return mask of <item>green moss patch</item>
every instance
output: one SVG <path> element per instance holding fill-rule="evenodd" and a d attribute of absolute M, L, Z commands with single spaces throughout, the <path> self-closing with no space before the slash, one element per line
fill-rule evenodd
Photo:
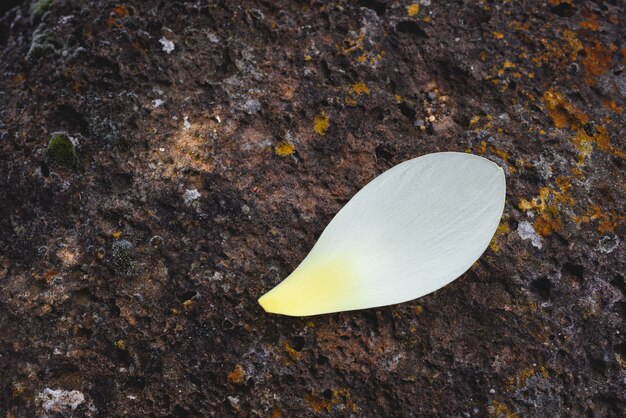
<path fill-rule="evenodd" d="M 78 159 L 74 145 L 67 135 L 60 133 L 52 135 L 48 146 L 44 154 L 46 163 L 51 166 L 61 167 L 74 171 L 78 169 Z"/>

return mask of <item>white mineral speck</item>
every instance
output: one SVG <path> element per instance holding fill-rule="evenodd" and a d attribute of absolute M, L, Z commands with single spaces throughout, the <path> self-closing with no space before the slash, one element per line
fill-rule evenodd
<path fill-rule="evenodd" d="M 152 100 L 152 106 L 156 108 L 157 108 L 164 104 L 165 103 L 164 100 L 160 99 L 154 99 L 156 100 Z"/>
<path fill-rule="evenodd" d="M 184 192 L 183 197 L 185 204 L 189 205 L 190 204 L 194 201 L 201 197 L 200 193 L 195 189 L 188 189 Z"/>
<path fill-rule="evenodd" d="M 531 240 L 532 245 L 538 248 L 542 248 L 542 240 L 540 236 L 536 232 L 533 227 L 531 223 L 527 221 L 523 221 L 519 223 L 517 230 L 519 236 L 524 240 Z"/>
<path fill-rule="evenodd" d="M 252 99 L 250 99 L 246 101 L 245 105 L 245 109 L 248 114 L 253 114 L 258 112 L 261 108 L 261 106 L 258 100 Z"/>
<path fill-rule="evenodd" d="M 189 130 L 191 127 L 191 123 L 189 122 L 189 118 L 186 116 L 184 116 L 184 122 L 183 126 L 184 130 Z"/>
<path fill-rule="evenodd" d="M 46 412 L 59 413 L 65 412 L 69 409 L 74 410 L 85 401 L 85 397 L 80 391 L 74 390 L 70 391 L 58 389 L 56 390 L 46 388 L 43 392 L 39 393 L 37 397 L 38 402 L 40 402 L 42 407 Z"/>
<path fill-rule="evenodd" d="M 618 237 L 615 235 L 606 235 L 600 239 L 597 246 L 598 250 L 607 254 L 612 252 L 618 247 L 620 242 Z"/>
<path fill-rule="evenodd" d="M 174 50 L 175 46 L 173 42 L 164 37 L 162 37 L 159 41 L 163 46 L 163 51 L 169 54 Z"/>

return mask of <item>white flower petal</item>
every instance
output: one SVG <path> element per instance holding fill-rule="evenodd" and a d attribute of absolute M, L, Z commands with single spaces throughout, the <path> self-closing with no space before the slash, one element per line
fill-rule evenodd
<path fill-rule="evenodd" d="M 401 163 L 377 177 L 356 194 L 335 217 L 326 228 L 309 254 L 290 276 L 258 300 L 267 312 L 295 316 L 302 316 L 375 307 L 398 303 L 421 297 L 446 285 L 468 270 L 486 249 L 497 228 L 503 211 L 505 199 L 505 178 L 503 170 L 491 161 L 475 155 L 451 152 L 429 154 Z"/>

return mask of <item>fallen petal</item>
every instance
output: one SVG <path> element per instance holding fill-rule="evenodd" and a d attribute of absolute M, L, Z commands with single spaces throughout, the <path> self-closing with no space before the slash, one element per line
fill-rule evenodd
<path fill-rule="evenodd" d="M 342 208 L 325 229 L 311 251 L 291 275 L 258 300 L 266 312 L 294 316 L 303 316 L 376 307 L 399 303 L 421 297 L 443 287 L 467 271 L 486 249 L 498 226 L 504 208 L 506 184 L 503 170 L 491 161 L 475 155 L 452 152 L 445 152 L 425 155 L 402 163 L 381 174 L 362 189 Z"/>

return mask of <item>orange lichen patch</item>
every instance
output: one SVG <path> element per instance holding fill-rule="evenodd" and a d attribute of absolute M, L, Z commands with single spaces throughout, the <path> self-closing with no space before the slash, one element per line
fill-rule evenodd
<path fill-rule="evenodd" d="M 593 31 L 598 31 L 599 29 L 599 24 L 596 17 L 595 19 L 584 20 L 584 21 L 579 22 L 579 26 L 584 29 L 587 29 Z"/>
<path fill-rule="evenodd" d="M 586 133 L 583 129 L 579 129 L 572 139 L 572 143 L 573 143 L 578 152 L 578 165 L 581 166 L 585 164 L 586 159 L 593 151 L 593 138 Z"/>
<path fill-rule="evenodd" d="M 579 224 L 590 223 L 596 221 L 598 221 L 597 229 L 600 234 L 605 234 L 614 231 L 617 226 L 626 221 L 626 215 L 620 212 L 613 210 L 603 211 L 601 207 L 597 205 L 592 205 L 586 212 L 584 215 L 574 217 L 574 221 Z"/>
<path fill-rule="evenodd" d="M 496 31 L 492 32 L 493 37 L 496 39 L 502 39 L 504 38 L 504 34 L 500 32 L 494 32 Z"/>
<path fill-rule="evenodd" d="M 568 29 L 562 31 L 562 37 L 566 40 L 568 45 L 572 50 L 569 56 L 570 60 L 572 61 L 576 60 L 578 54 L 583 48 L 582 42 L 577 38 L 576 32 L 572 31 Z"/>
<path fill-rule="evenodd" d="M 591 45 L 587 46 L 584 48 L 586 55 L 582 62 L 585 67 L 585 81 L 588 86 L 595 86 L 598 77 L 604 74 L 609 70 L 612 60 L 612 51 L 597 40 Z"/>
<path fill-rule="evenodd" d="M 566 42 L 556 42 L 543 38 L 539 39 L 539 40 L 543 47 L 543 51 L 533 56 L 532 61 L 535 64 L 540 67 L 545 63 L 558 63 L 561 67 L 577 59 L 579 52 L 583 50 L 583 44 L 577 37 L 577 33 L 569 29 L 565 29 L 560 32 L 562 39 Z"/>
<path fill-rule="evenodd" d="M 598 31 L 599 29 L 598 17 L 589 7 L 584 7 L 581 11 L 581 16 L 585 18 L 586 20 L 579 22 L 579 26 L 584 29 L 587 29 L 593 31 Z"/>
<path fill-rule="evenodd" d="M 122 232 L 120 231 L 116 231 L 111 234 L 114 239 L 118 239 L 122 236 Z"/>
<path fill-rule="evenodd" d="M 359 50 L 364 50 L 363 42 L 365 38 L 366 32 L 362 31 L 357 38 L 345 38 L 343 41 L 343 45 L 336 45 L 337 49 L 339 49 L 342 53 L 347 54 Z"/>
<path fill-rule="evenodd" d="M 492 154 L 496 155 L 501 159 L 506 162 L 508 162 L 510 158 L 509 154 L 505 151 L 499 148 L 494 145 L 489 145 L 489 149 Z"/>
<path fill-rule="evenodd" d="M 414 310 L 415 314 L 419 315 L 423 313 L 424 309 L 421 305 L 416 305 L 414 308 Z"/>
<path fill-rule="evenodd" d="M 607 129 L 603 126 L 597 126 L 595 135 L 591 136 L 583 129 L 579 129 L 571 140 L 579 153 L 578 166 L 584 165 L 587 157 L 592 153 L 594 143 L 600 151 L 609 153 L 619 158 L 626 159 L 626 153 L 620 149 L 615 147 L 611 144 Z"/>
<path fill-rule="evenodd" d="M 490 144 L 489 147 L 484 139 L 475 149 L 474 151 L 476 154 L 483 155 L 488 152 L 493 155 L 497 156 L 506 163 L 509 172 L 513 173 L 517 172 L 517 168 L 509 164 L 510 158 L 509 154 L 505 151 L 495 145 Z M 489 122 L 480 129 L 489 129 L 493 127 L 491 122 Z M 474 120 L 475 116 L 470 122 L 470 126 L 478 123 Z M 502 129 L 498 129 L 498 132 L 502 133 Z M 472 152 L 470 149 L 468 152 Z M 490 117 L 488 114 L 489 119 L 490 121 Z M 477 131 L 478 129 L 474 129 Z"/>
<path fill-rule="evenodd" d="M 365 94 L 369 94 L 369 90 L 367 86 L 363 83 L 362 82 L 358 82 L 354 84 L 353 84 L 351 88 L 352 91 L 359 95 Z"/>
<path fill-rule="evenodd" d="M 575 129 L 587 123 L 588 121 L 588 116 L 582 111 L 578 110 L 565 99 L 565 97 L 551 88 L 542 94 L 542 99 L 549 115 L 552 119 L 554 124 L 557 128 L 564 128 L 571 127 Z"/>
<path fill-rule="evenodd" d="M 557 201 L 563 199 L 564 194 L 568 192 L 572 187 L 572 186 L 568 178 L 561 176 L 560 176 L 555 179 L 555 181 L 562 193 L 558 196 L 557 197 Z M 567 201 L 569 204 L 569 197 Z"/>
<path fill-rule="evenodd" d="M 294 153 L 295 151 L 295 146 L 291 143 L 286 141 L 282 141 L 275 147 L 275 151 L 276 155 L 283 157 L 288 156 Z"/>
<path fill-rule="evenodd" d="M 348 408 L 351 412 L 356 413 L 358 409 L 357 405 L 352 401 L 350 391 L 344 387 L 336 390 L 332 390 L 330 396 L 326 393 L 321 393 L 315 392 L 305 395 L 304 399 L 306 404 L 317 413 L 324 411 L 330 413 L 333 407 L 337 405 L 343 405 Z"/>
<path fill-rule="evenodd" d="M 492 251 L 496 252 L 496 253 L 500 251 L 501 247 L 498 243 L 499 237 L 500 237 L 510 232 L 510 228 L 506 220 L 503 220 L 499 225 L 489 245 Z"/>
<path fill-rule="evenodd" d="M 416 16 L 419 12 L 419 4 L 418 4 L 415 3 L 408 6 L 407 7 L 407 15 L 411 17 Z"/>
<path fill-rule="evenodd" d="M 245 380 L 246 373 L 242 366 L 238 365 L 236 365 L 234 369 L 228 374 L 227 379 L 230 384 L 239 385 L 244 384 Z"/>
<path fill-rule="evenodd" d="M 340 52 L 347 55 L 354 53 L 358 53 L 355 59 L 357 63 L 370 63 L 371 65 L 375 65 L 382 60 L 382 58 L 385 52 L 380 47 L 373 44 L 373 42 L 365 42 L 366 32 L 362 30 L 358 36 L 354 35 L 343 40 L 342 43 L 334 45 Z"/>
<path fill-rule="evenodd" d="M 620 149 L 613 146 L 610 141 L 607 128 L 604 126 L 597 126 L 596 129 L 597 133 L 593 137 L 598 148 L 602 151 L 610 153 L 613 155 L 626 160 L 626 153 Z"/>
<path fill-rule="evenodd" d="M 530 21 L 523 22 L 514 20 L 508 23 L 509 28 L 510 28 L 515 31 L 520 31 L 525 32 L 529 30 Z"/>
<path fill-rule="evenodd" d="M 621 114 L 626 108 L 617 104 L 615 100 L 606 99 L 604 100 L 603 101 L 603 106 L 608 109 L 616 113 Z"/>
<path fill-rule="evenodd" d="M 493 121 L 492 123 L 493 117 L 488 114 L 484 116 L 476 115 L 471 118 L 469 122 L 469 128 L 474 128 L 475 131 L 482 130 L 488 130 L 493 128 Z"/>
<path fill-rule="evenodd" d="M 122 339 L 117 339 L 114 344 L 117 349 L 121 350 L 125 350 L 126 348 L 126 344 L 124 340 Z"/>
<path fill-rule="evenodd" d="M 532 211 L 539 214 L 548 212 L 554 214 L 558 214 L 558 209 L 555 208 L 555 204 L 559 203 L 571 206 L 575 204 L 574 199 L 568 194 L 571 184 L 570 186 L 559 191 L 549 187 L 540 187 L 538 196 L 531 200 L 521 199 L 518 204 L 518 209 L 525 211 Z"/>
<path fill-rule="evenodd" d="M 480 121 L 481 117 L 480 115 L 475 115 L 470 119 L 468 127 L 471 128 L 475 127 L 478 123 Z"/>
<path fill-rule="evenodd" d="M 507 380 L 506 387 L 507 391 L 511 391 L 516 388 L 522 388 L 526 386 L 527 380 L 531 377 L 538 376 L 546 380 L 549 376 L 549 371 L 543 366 L 536 368 L 530 368 L 522 370 L 517 376 L 513 377 L 509 377 Z"/>
<path fill-rule="evenodd" d="M 543 237 L 549 237 L 552 233 L 560 231 L 561 227 L 562 227 L 560 219 L 555 217 L 550 214 L 543 214 L 536 219 L 533 225 L 533 227 L 537 233 Z"/>
<path fill-rule="evenodd" d="M 534 223 L 533 227 L 539 235 L 546 237 L 558 231 L 562 228 L 561 217 L 558 205 L 571 206 L 575 206 L 575 200 L 570 194 L 571 184 L 569 178 L 565 177 L 558 177 L 556 181 L 558 189 L 549 187 L 540 187 L 538 196 L 531 200 L 521 199 L 518 203 L 518 208 L 523 211 L 531 211 L 537 214 L 538 216 Z"/>
<path fill-rule="evenodd" d="M 328 116 L 323 112 L 321 112 L 314 118 L 313 125 L 314 131 L 318 134 L 322 136 L 324 136 L 329 128 L 330 125 Z"/>
<path fill-rule="evenodd" d="M 128 8 L 124 5 L 118 5 L 114 7 L 110 13 L 109 17 L 106 22 L 109 27 L 111 27 L 118 24 L 118 20 L 122 19 L 128 16 L 129 14 Z"/>
<path fill-rule="evenodd" d="M 499 76 L 503 76 L 506 70 L 509 69 L 516 68 L 516 65 L 513 63 L 507 60 L 505 61 L 504 62 L 502 68 L 498 69 L 497 74 Z"/>
<path fill-rule="evenodd" d="M 483 155 L 485 154 L 487 149 L 487 145 L 486 141 L 481 141 L 480 145 L 476 148 L 476 152 L 479 154 Z"/>
<path fill-rule="evenodd" d="M 292 347 L 290 345 L 287 341 L 284 341 L 282 345 L 284 350 L 291 359 L 295 361 L 299 360 L 302 354 L 302 353 L 296 350 Z"/>
<path fill-rule="evenodd" d="M 358 101 L 358 97 L 364 95 L 369 95 L 369 90 L 366 84 L 362 82 L 357 82 L 352 85 L 348 91 L 346 95 L 345 102 L 348 105 L 353 106 L 357 105 Z"/>
<path fill-rule="evenodd" d="M 282 416 L 282 412 L 278 407 L 274 407 L 270 412 L 270 418 L 281 418 Z"/>
<path fill-rule="evenodd" d="M 498 418 L 504 417 L 505 418 L 518 418 L 518 415 L 512 412 L 508 406 L 504 403 L 502 403 L 496 400 L 493 400 L 493 411 L 492 416 Z"/>

